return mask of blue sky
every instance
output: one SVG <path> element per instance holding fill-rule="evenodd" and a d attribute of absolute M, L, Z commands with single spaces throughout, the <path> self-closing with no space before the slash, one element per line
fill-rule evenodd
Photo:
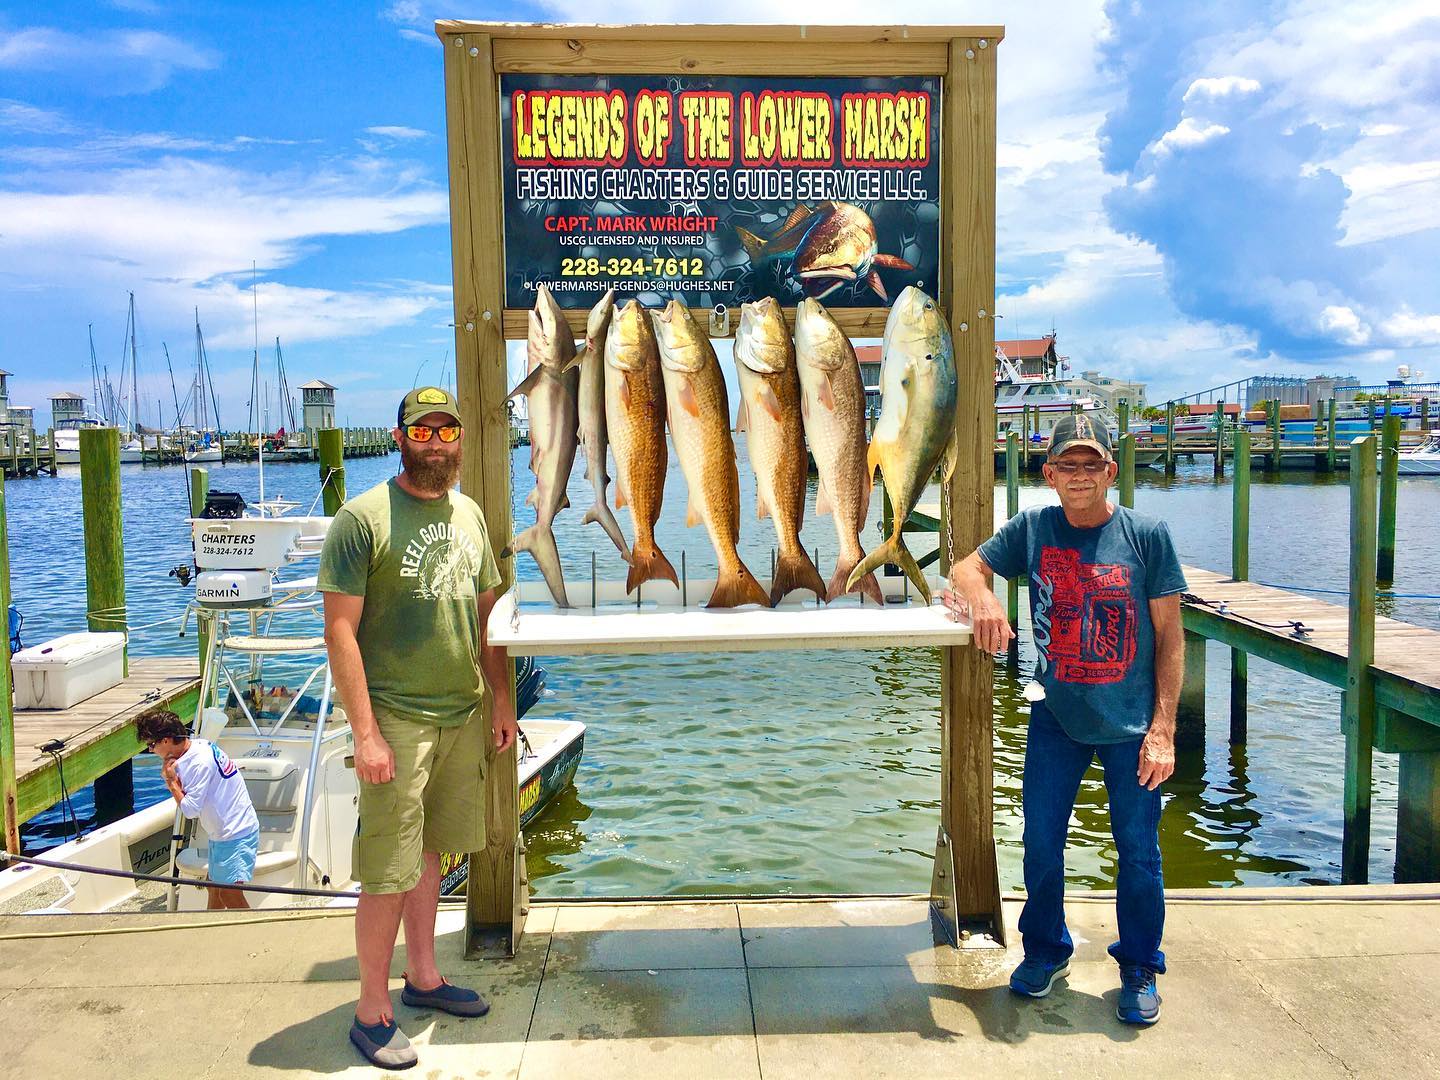
<path fill-rule="evenodd" d="M 443 92 L 435 17 L 594 20 L 596 8 L 565 0 L 536 4 L 322 3 L 172 4 L 160 0 L 0 7 L 0 365 L 12 372 L 12 400 L 44 412 L 52 391 L 90 392 L 87 323 L 113 376 L 120 361 L 127 291 L 137 293 L 142 397 L 170 399 L 161 343 L 183 368 L 193 357 L 193 311 L 198 305 L 227 427 L 243 424 L 251 351 L 250 264 L 257 264 L 261 354 L 280 336 L 292 385 L 317 376 L 339 385 L 339 418 L 353 424 L 385 423 L 400 392 L 453 368 Z M 1265 2 L 1245 5 L 1058 0 L 1017 4 L 897 0 L 883 9 L 899 23 L 1003 22 L 998 161 L 999 337 L 1037 336 L 1054 326 L 1073 365 L 1148 381 L 1151 401 L 1262 372 L 1348 372 L 1378 382 L 1403 362 L 1440 377 L 1440 19 L 1431 3 Z M 692 20 L 693 4 L 622 0 L 605 6 L 605 22 Z M 872 23 L 878 9 L 855 0 L 790 4 L 785 19 Z M 774 21 L 770 0 L 732 0 L 721 12 L 727 22 Z"/>

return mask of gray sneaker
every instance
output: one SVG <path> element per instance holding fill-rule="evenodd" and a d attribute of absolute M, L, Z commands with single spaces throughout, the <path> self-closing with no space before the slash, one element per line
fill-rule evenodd
<path fill-rule="evenodd" d="M 418 1064 L 418 1055 L 408 1039 L 394 1020 L 373 1025 L 364 1025 L 355 1017 L 349 1033 L 350 1040 L 371 1063 L 382 1068 L 396 1070 L 406 1069 Z"/>

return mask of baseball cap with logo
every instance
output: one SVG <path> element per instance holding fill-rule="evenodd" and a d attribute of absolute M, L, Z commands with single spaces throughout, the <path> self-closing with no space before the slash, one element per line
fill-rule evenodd
<path fill-rule="evenodd" d="M 399 407 L 396 426 L 404 427 L 414 423 L 427 414 L 437 412 L 450 416 L 457 424 L 462 423 L 458 403 L 454 395 L 441 388 L 431 386 L 412 389 L 403 399 Z"/>
<path fill-rule="evenodd" d="M 1087 447 L 1095 450 L 1106 460 L 1114 460 L 1108 430 L 1083 414 L 1070 414 L 1057 421 L 1052 432 L 1046 460 L 1054 461 L 1069 450 L 1078 447 Z"/>

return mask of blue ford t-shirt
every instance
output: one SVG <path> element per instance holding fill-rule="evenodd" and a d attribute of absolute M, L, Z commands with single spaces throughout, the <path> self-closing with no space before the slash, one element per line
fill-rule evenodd
<path fill-rule="evenodd" d="M 1007 578 L 1028 574 L 1033 633 L 1038 653 L 1035 678 L 1044 687 L 1046 706 L 1070 737 L 1084 744 L 1117 743 L 1144 736 L 1152 722 L 1154 706 L 1154 629 L 1147 601 L 1183 591 L 1187 585 L 1166 523 L 1125 507 L 1116 507 L 1108 523 L 1088 529 L 1071 526 L 1060 506 L 1031 507 L 1015 516 L 979 548 L 980 557 L 997 575 Z"/>

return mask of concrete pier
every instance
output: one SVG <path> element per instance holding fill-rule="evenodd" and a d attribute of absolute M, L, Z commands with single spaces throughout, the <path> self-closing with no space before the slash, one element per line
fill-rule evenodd
<path fill-rule="evenodd" d="M 1107 1077 L 1329 1077 L 1440 1074 L 1439 888 L 1390 886 L 1201 891 L 1172 894 L 1165 936 L 1170 973 L 1160 979 L 1164 1013 L 1157 1027 L 1140 1030 L 1116 1022 L 1117 970 L 1104 951 L 1114 934 L 1113 900 L 1102 894 L 1073 896 L 1068 909 L 1077 949 L 1069 977 L 1041 1002 L 1013 997 L 1005 987 L 1018 947 L 935 948 L 924 900 L 881 899 L 672 903 L 535 903 L 518 956 L 509 961 L 462 961 L 463 908 L 441 912 L 439 950 L 447 976 L 480 989 L 493 1003 L 488 1018 L 463 1020 L 398 1004 L 404 948 L 393 965 L 397 1017 L 421 1051 L 416 1076 L 557 1077 L 892 1077 L 1076 1075 Z M 370 1076 L 346 1038 L 358 986 L 349 912 L 255 913 L 0 919 L 0 1000 L 10 1033 L 0 1076 L 95 1077 Z M 1020 906 L 1004 904 L 1012 929 Z"/>

